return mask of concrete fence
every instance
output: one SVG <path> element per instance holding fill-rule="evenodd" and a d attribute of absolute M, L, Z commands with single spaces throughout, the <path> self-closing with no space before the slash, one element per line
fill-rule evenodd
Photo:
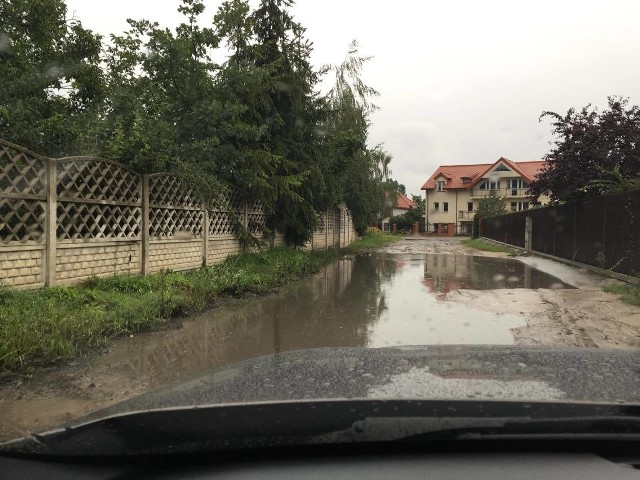
<path fill-rule="evenodd" d="M 178 177 L 169 173 L 142 175 L 114 161 L 95 157 L 69 157 L 56 159 L 40 156 L 22 147 L 0 139 L 0 285 L 23 288 L 31 288 L 78 283 L 93 276 L 109 276 L 119 274 L 144 275 L 164 270 L 186 270 L 214 264 L 243 251 L 243 245 L 237 234 L 238 224 L 259 238 L 267 217 L 260 205 L 243 202 L 238 195 L 228 194 L 221 197 L 217 207 L 205 208 L 190 187 Z M 357 238 L 349 212 L 343 205 L 320 216 L 320 225 L 305 249 L 315 249 L 347 246 Z M 284 235 L 278 234 L 267 242 L 274 246 L 284 245 Z"/>

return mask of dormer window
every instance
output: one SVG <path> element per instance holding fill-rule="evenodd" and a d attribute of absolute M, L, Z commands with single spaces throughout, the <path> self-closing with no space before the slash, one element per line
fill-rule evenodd
<path fill-rule="evenodd" d="M 461 177 L 462 181 L 463 184 L 467 184 L 471 182 L 471 177 L 468 177 L 464 176 L 466 177 Z"/>
<path fill-rule="evenodd" d="M 443 180 L 439 180 L 435 183 L 437 183 L 436 187 L 437 191 L 444 191 L 445 181 Z"/>

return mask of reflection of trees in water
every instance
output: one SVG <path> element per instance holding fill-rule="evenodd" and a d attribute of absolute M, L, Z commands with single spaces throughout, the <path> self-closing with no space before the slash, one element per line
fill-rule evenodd
<path fill-rule="evenodd" d="M 289 290 L 287 296 L 276 304 L 277 311 L 273 317 L 278 325 L 280 335 L 276 342 L 279 351 L 325 346 L 367 346 L 369 327 L 378 319 L 385 304 L 382 286 L 395 272 L 395 263 L 392 259 L 373 256 L 359 256 L 352 260 L 348 259 L 333 263 L 325 270 L 325 274 L 316 276 L 312 281 L 310 289 L 306 281 Z"/>
<path fill-rule="evenodd" d="M 393 259 L 386 257 L 360 257 L 335 261 L 314 277 L 287 286 L 278 294 L 235 302 L 231 305 L 209 310 L 192 321 L 186 321 L 180 329 L 158 335 L 142 336 L 136 339 L 121 342 L 107 355 L 99 359 L 97 367 L 108 368 L 111 374 L 121 375 L 151 385 L 159 385 L 185 378 L 214 367 L 276 352 L 326 346 L 366 346 L 369 327 L 375 323 L 386 306 L 383 286 L 395 273 L 398 267 Z"/>
<path fill-rule="evenodd" d="M 398 271 L 403 268 L 404 263 L 390 255 L 378 255 L 376 256 L 360 256 L 355 259 L 354 277 L 348 288 L 349 301 L 356 304 L 356 310 L 364 321 L 365 330 L 377 321 L 382 313 L 387 309 L 386 295 L 384 287 Z M 362 345 L 366 345 L 369 341 L 367 337 Z"/>

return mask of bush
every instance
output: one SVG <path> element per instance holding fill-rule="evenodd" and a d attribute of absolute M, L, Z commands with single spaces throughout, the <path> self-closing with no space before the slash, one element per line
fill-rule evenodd
<path fill-rule="evenodd" d="M 365 236 L 378 236 L 383 234 L 382 230 L 379 228 L 375 226 L 369 226 L 365 231 Z"/>

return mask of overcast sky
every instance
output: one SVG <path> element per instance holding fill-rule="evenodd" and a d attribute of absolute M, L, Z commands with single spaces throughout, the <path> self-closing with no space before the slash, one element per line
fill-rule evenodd
<path fill-rule="evenodd" d="M 374 115 L 370 141 L 372 146 L 382 141 L 393 156 L 392 176 L 406 185 L 408 192 L 418 194 L 422 184 L 440 164 L 492 162 L 503 156 L 516 161 L 540 159 L 549 149 L 550 127 L 548 122 L 539 123 L 538 118 L 544 109 L 563 113 L 572 106 L 580 107 L 588 103 L 603 105 L 608 95 L 627 95 L 635 105 L 640 100 L 640 2 L 634 1 L 482 1 L 338 0 L 299 0 L 293 10 L 296 19 L 304 25 L 315 47 L 312 62 L 318 66 L 342 61 L 352 38 L 358 40 L 362 54 L 375 56 L 363 73 L 365 82 L 381 92 L 377 102 L 381 110 Z M 174 26 L 182 19 L 176 10 L 179 0 L 67 0 L 68 9 L 89 28 L 104 35 L 125 30 L 127 18 L 155 20 L 163 26 Z M 208 8 L 203 17 L 211 19 L 221 1 L 204 0 Z"/>

